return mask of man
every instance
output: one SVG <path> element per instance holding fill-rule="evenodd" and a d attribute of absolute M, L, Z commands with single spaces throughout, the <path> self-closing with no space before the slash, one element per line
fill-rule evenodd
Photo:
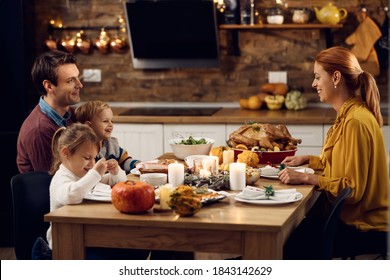
<path fill-rule="evenodd" d="M 71 118 L 73 109 L 69 106 L 77 104 L 80 100 L 80 90 L 83 86 L 79 78 L 79 71 L 76 64 L 76 57 L 72 54 L 59 51 L 53 51 L 42 54 L 36 59 L 31 72 L 33 81 L 41 96 L 38 103 L 23 123 L 20 130 L 17 143 L 17 164 L 20 173 L 35 171 L 49 171 L 52 163 L 51 141 L 54 133 L 59 127 L 66 126 L 73 122 Z"/>

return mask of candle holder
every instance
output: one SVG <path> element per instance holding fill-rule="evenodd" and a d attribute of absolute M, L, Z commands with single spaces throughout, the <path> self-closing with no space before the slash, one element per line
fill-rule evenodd
<path fill-rule="evenodd" d="M 213 175 L 217 175 L 218 173 L 218 163 L 216 158 L 212 156 L 208 156 L 210 157 L 204 158 L 194 159 L 194 172 L 198 177 L 203 178 L 208 178 Z"/>

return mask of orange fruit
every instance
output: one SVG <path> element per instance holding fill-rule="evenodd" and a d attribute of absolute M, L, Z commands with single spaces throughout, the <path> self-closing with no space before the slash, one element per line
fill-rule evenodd
<path fill-rule="evenodd" d="M 248 109 L 248 99 L 244 98 L 242 98 L 240 100 L 239 99 L 240 107 L 244 109 Z"/>
<path fill-rule="evenodd" d="M 255 95 L 248 98 L 248 108 L 252 110 L 257 110 L 261 108 L 263 104 L 263 102 L 259 96 L 257 95 Z"/>

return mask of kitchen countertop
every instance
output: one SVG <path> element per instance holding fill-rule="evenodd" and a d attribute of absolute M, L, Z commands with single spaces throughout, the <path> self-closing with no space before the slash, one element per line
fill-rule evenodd
<path fill-rule="evenodd" d="M 150 123 L 173 124 L 243 124 L 248 121 L 254 121 L 263 123 L 286 124 L 333 124 L 336 117 L 336 113 L 333 108 L 326 104 L 320 103 L 314 103 L 308 104 L 308 108 L 298 111 L 284 109 L 272 111 L 265 108 L 258 110 L 247 110 L 241 109 L 238 102 L 204 102 L 202 103 L 186 102 L 108 102 L 114 113 L 113 121 L 117 123 Z M 210 116 L 136 116 L 138 115 L 131 116 L 119 115 L 131 108 L 171 108 L 174 107 L 182 109 L 220 107 L 220 110 Z M 389 115 L 390 107 L 386 104 L 381 104 L 383 118 L 385 125 L 390 125 L 390 120 Z"/>
<path fill-rule="evenodd" d="M 117 123 L 152 123 L 175 124 L 242 124 L 248 121 L 253 121 L 265 123 L 301 124 L 333 124 L 336 114 L 332 108 L 328 108 L 316 107 L 298 111 L 286 110 L 276 110 L 274 111 L 265 109 L 259 110 L 244 110 L 237 107 L 224 107 L 212 115 L 210 116 L 129 116 L 119 115 L 129 109 L 129 107 L 112 107 L 114 114 L 113 121 Z"/>

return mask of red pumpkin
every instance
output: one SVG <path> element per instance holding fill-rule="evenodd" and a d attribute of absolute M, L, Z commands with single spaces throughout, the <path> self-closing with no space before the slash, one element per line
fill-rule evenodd
<path fill-rule="evenodd" d="M 136 182 L 128 180 L 127 181 L 118 183 L 113 186 L 112 191 L 112 202 L 116 209 L 124 213 L 129 213 L 133 214 L 142 213 L 147 211 L 153 207 L 155 202 L 155 194 L 154 187 L 144 182 Z"/>

